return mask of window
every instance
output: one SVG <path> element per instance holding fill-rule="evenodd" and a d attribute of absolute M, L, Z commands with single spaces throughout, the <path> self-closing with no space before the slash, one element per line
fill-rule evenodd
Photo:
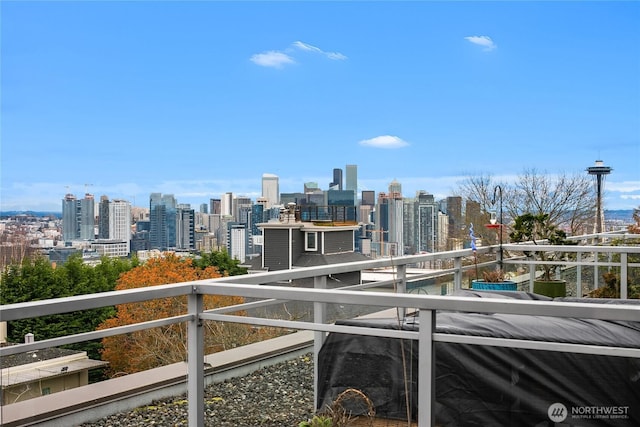
<path fill-rule="evenodd" d="M 42 388 L 41 392 L 43 396 L 45 395 L 49 395 L 50 393 L 50 388 L 48 387 L 44 387 L 46 388 Z"/>
<path fill-rule="evenodd" d="M 318 251 L 317 233 L 318 232 L 305 232 L 305 250 L 308 251 Z"/>

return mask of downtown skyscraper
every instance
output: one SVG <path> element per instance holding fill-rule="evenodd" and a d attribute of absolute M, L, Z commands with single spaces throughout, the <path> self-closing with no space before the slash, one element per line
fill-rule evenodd
<path fill-rule="evenodd" d="M 92 194 L 86 193 L 84 198 L 79 200 L 72 194 L 66 194 L 62 202 L 63 227 L 63 240 L 67 242 L 78 240 L 91 240 L 95 239 L 95 215 L 94 198 Z"/>
<path fill-rule="evenodd" d="M 177 202 L 174 196 L 171 194 L 152 193 L 150 197 L 150 247 L 153 249 L 165 250 L 176 247 L 176 224 Z"/>

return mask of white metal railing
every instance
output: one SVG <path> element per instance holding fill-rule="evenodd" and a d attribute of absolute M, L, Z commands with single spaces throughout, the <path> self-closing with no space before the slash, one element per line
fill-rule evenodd
<path fill-rule="evenodd" d="M 420 426 L 433 425 L 435 419 L 434 406 L 435 396 L 434 341 L 570 352 L 640 358 L 640 349 L 466 336 L 435 333 L 436 311 L 449 310 L 465 312 L 496 313 L 626 321 L 639 321 L 640 306 L 475 298 L 405 293 L 409 281 L 427 277 L 452 276 L 453 289 L 461 289 L 464 271 L 474 267 L 467 262 L 474 252 L 467 250 L 381 259 L 205 280 L 6 305 L 2 306 L 2 320 L 7 321 L 185 295 L 188 299 L 188 312 L 184 315 L 131 325 L 0 348 L 0 357 L 18 353 L 96 339 L 182 322 L 188 324 L 188 378 L 187 382 L 189 425 L 199 426 L 204 424 L 204 349 L 202 321 L 209 320 L 315 331 L 315 358 L 327 333 L 332 332 L 418 340 L 420 363 L 418 383 L 419 402 L 418 421 Z M 561 263 L 568 266 L 614 267 L 620 269 L 624 282 L 621 286 L 626 289 L 627 268 L 640 268 L 640 263 L 628 263 L 628 255 L 640 255 L 640 246 L 567 246 L 503 245 L 503 249 L 514 254 L 513 258 L 505 259 L 505 263 L 516 263 L 533 266 L 532 262 L 516 254 L 523 251 L 556 250 L 590 255 Z M 326 304 L 357 305 L 398 309 L 400 313 L 418 309 L 420 325 L 419 332 L 328 324 L 326 320 Z M 233 315 L 234 311 L 289 300 L 313 303 L 314 316 L 312 321 L 297 321 Z M 378 282 L 357 284 L 340 289 L 326 289 L 327 280 L 337 274 L 392 267 L 393 279 Z M 203 311 L 203 296 L 209 294 L 238 296 L 259 300 L 249 304 Z M 406 267 L 444 259 L 452 261 L 453 267 L 409 277 Z M 301 288 L 273 285 L 313 277 L 314 288 Z M 393 283 L 398 293 L 376 292 L 364 289 Z M 597 254 L 620 254 L 620 261 L 599 261 Z M 495 252 L 496 247 L 480 247 L 477 253 Z"/>

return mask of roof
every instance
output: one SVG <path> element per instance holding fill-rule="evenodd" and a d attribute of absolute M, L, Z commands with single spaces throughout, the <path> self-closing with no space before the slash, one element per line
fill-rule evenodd
<path fill-rule="evenodd" d="M 76 354 L 82 354 L 83 352 L 77 350 L 73 350 L 60 348 L 48 348 L 5 356 L 0 359 L 0 366 L 2 369 L 44 361 Z"/>
<path fill-rule="evenodd" d="M 108 362 L 89 359 L 86 352 L 62 349 L 58 348 L 49 348 L 7 356 L 2 358 L 1 380 L 2 388 L 59 376 L 66 375 L 82 371 L 107 366 Z"/>

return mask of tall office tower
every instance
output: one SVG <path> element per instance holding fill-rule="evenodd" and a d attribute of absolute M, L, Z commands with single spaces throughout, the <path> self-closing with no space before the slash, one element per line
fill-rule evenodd
<path fill-rule="evenodd" d="M 207 214 L 208 212 L 208 205 L 206 203 L 202 203 L 201 205 L 200 203 L 199 211 L 200 213 Z"/>
<path fill-rule="evenodd" d="M 389 197 L 395 198 L 402 197 L 402 187 L 400 183 L 396 180 L 395 179 L 388 185 Z"/>
<path fill-rule="evenodd" d="M 210 205 L 209 212 L 212 214 L 220 215 L 221 213 L 221 199 L 210 198 Z"/>
<path fill-rule="evenodd" d="M 98 239 L 109 239 L 109 198 L 105 195 L 101 195 L 99 204 L 98 221 Z"/>
<path fill-rule="evenodd" d="M 485 217 L 482 212 L 480 203 L 467 199 L 465 203 L 465 235 L 461 236 L 465 241 L 469 240 L 469 236 L 468 232 L 470 224 L 473 224 L 476 235 L 479 235 L 481 228 L 486 220 L 484 219 Z"/>
<path fill-rule="evenodd" d="M 94 199 L 93 195 L 86 193 L 84 199 L 78 200 L 73 194 L 66 194 L 62 204 L 63 212 L 63 239 L 66 241 L 81 240 L 95 240 L 95 214 Z"/>
<path fill-rule="evenodd" d="M 289 203 L 293 203 L 297 205 L 303 205 L 307 204 L 307 195 L 304 193 L 297 192 L 293 193 L 280 193 L 280 201 L 281 205 L 285 206 Z"/>
<path fill-rule="evenodd" d="M 306 200 L 308 205 L 313 205 L 318 206 L 327 205 L 326 198 L 326 192 L 319 189 L 318 190 L 311 192 L 307 193 L 306 196 Z"/>
<path fill-rule="evenodd" d="M 255 203 L 252 207 L 251 214 L 250 235 L 251 241 L 252 253 L 258 254 L 262 253 L 263 240 L 262 239 L 262 231 L 257 225 L 268 221 L 268 218 L 265 218 L 264 204 L 260 203 Z"/>
<path fill-rule="evenodd" d="M 233 193 L 231 192 L 227 192 L 222 196 L 221 203 L 221 215 L 229 217 L 232 217 L 233 213 Z"/>
<path fill-rule="evenodd" d="M 315 192 L 320 189 L 317 182 L 307 182 L 305 183 L 304 184 L 304 192 L 305 194 L 313 192 Z"/>
<path fill-rule="evenodd" d="M 267 208 L 271 208 L 272 206 L 280 204 L 279 177 L 277 175 L 266 173 L 262 174 L 262 192 L 261 196 L 267 199 Z"/>
<path fill-rule="evenodd" d="M 80 205 L 79 220 L 80 218 L 80 240 L 95 240 L 95 202 L 93 194 L 86 193 L 84 198 L 79 201 Z"/>
<path fill-rule="evenodd" d="M 424 191 L 419 191 L 416 197 L 415 224 L 416 224 L 415 233 L 416 248 L 417 253 L 428 252 L 434 252 L 437 250 L 438 220 L 438 212 L 437 204 L 434 199 L 434 196 Z"/>
<path fill-rule="evenodd" d="M 249 197 L 243 196 L 237 196 L 234 201 L 234 211 L 233 216 L 235 221 L 246 224 L 250 222 L 250 218 L 251 207 L 253 203 Z"/>
<path fill-rule="evenodd" d="M 246 233 L 247 229 L 246 224 L 242 224 L 235 222 L 229 222 L 227 225 L 227 250 L 231 258 L 239 260 L 242 264 L 246 259 Z"/>
<path fill-rule="evenodd" d="M 166 209 L 162 202 L 162 193 L 151 193 L 150 198 L 150 231 L 149 233 L 150 247 L 154 249 L 166 250 L 168 247 L 167 232 L 167 228 L 166 224 L 167 220 Z"/>
<path fill-rule="evenodd" d="M 176 222 L 177 204 L 177 200 L 173 194 L 166 194 L 162 196 L 162 202 L 167 208 L 166 215 L 167 213 L 167 220 L 166 224 L 167 228 L 167 239 L 168 247 L 172 248 L 176 246 Z"/>
<path fill-rule="evenodd" d="M 357 217 L 357 210 L 354 201 L 353 191 L 347 190 L 330 190 L 326 192 L 327 205 L 329 208 L 329 217 L 335 221 L 356 221 Z"/>
<path fill-rule="evenodd" d="M 380 243 L 378 255 L 385 256 L 396 256 L 400 254 L 404 247 L 403 232 L 403 201 L 400 193 L 396 192 L 393 194 L 379 193 L 376 215 L 376 221 L 377 229 L 372 232 L 376 234 L 380 236 L 374 236 L 374 240 Z"/>
<path fill-rule="evenodd" d="M 238 197 L 236 200 L 236 222 L 240 223 L 245 225 L 245 239 L 246 239 L 244 247 L 246 252 L 244 253 L 245 257 L 249 254 L 253 253 L 253 243 L 251 231 L 252 229 L 252 212 L 253 204 L 251 199 L 247 197 Z"/>
<path fill-rule="evenodd" d="M 464 228 L 462 213 L 462 197 L 458 196 L 450 196 L 446 198 L 446 213 L 449 219 L 448 226 L 448 236 L 451 238 L 461 238 L 461 233 Z"/>
<path fill-rule="evenodd" d="M 195 250 L 195 211 L 191 208 L 189 204 L 177 204 L 176 221 L 176 248 L 180 249 L 191 250 Z"/>
<path fill-rule="evenodd" d="M 109 227 L 108 225 L 109 231 L 108 239 L 113 240 L 123 241 L 127 243 L 127 255 L 130 251 L 132 232 L 131 227 L 132 223 L 131 208 L 130 202 L 122 199 L 114 199 L 108 204 Z"/>
<path fill-rule="evenodd" d="M 150 197 L 150 244 L 152 249 L 166 250 L 176 246 L 176 211 L 177 203 L 175 197 L 171 194 L 163 195 L 160 193 L 152 193 Z"/>
<path fill-rule="evenodd" d="M 588 174 L 595 176 L 596 200 L 596 218 L 594 226 L 594 233 L 602 233 L 604 231 L 604 221 L 603 202 L 602 198 L 604 181 L 605 176 L 611 173 L 612 168 L 605 166 L 603 160 L 596 160 L 595 165 L 587 169 Z"/>
<path fill-rule="evenodd" d="M 333 180 L 329 185 L 329 190 L 342 190 L 343 188 L 343 177 L 342 173 L 343 173 L 342 169 L 338 168 L 334 168 L 333 171 Z"/>
<path fill-rule="evenodd" d="M 357 178 L 357 165 L 346 165 L 345 170 L 346 177 L 345 178 L 345 190 L 352 190 L 354 194 L 355 199 L 354 200 L 354 205 L 357 205 L 357 189 L 358 185 Z"/>
<path fill-rule="evenodd" d="M 417 204 L 417 198 L 403 198 L 403 230 L 404 254 L 413 254 L 418 253 L 416 240 Z"/>
<path fill-rule="evenodd" d="M 436 246 L 435 251 L 439 252 L 447 250 L 448 234 L 449 219 L 448 215 L 440 211 L 439 210 L 437 221 L 437 229 Z"/>
<path fill-rule="evenodd" d="M 68 193 L 62 201 L 62 230 L 63 240 L 67 242 L 74 240 L 76 240 L 79 235 L 77 218 L 76 213 L 78 208 L 77 203 L 77 199 L 75 195 Z"/>
<path fill-rule="evenodd" d="M 374 222 L 373 214 L 375 206 L 375 191 L 369 190 L 363 190 L 361 193 L 359 216 L 358 220 L 365 224 L 369 224 Z"/>
<path fill-rule="evenodd" d="M 363 205 L 371 206 L 375 206 L 375 191 L 369 190 L 363 190 L 361 194 L 361 200 L 360 204 Z"/>

